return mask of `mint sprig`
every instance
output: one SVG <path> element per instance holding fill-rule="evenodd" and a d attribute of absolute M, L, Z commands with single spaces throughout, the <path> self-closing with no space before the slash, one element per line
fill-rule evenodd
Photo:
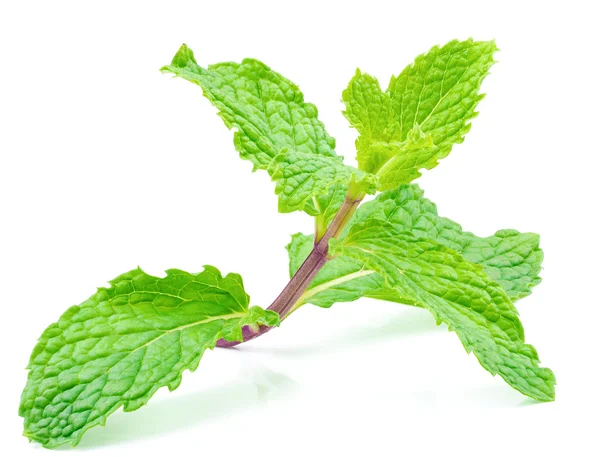
<path fill-rule="evenodd" d="M 224 275 L 209 265 L 198 275 L 170 269 L 164 277 L 154 277 L 137 269 L 119 276 L 80 305 L 71 307 L 43 333 L 30 358 L 28 378 L 18 413 L 24 418 L 24 435 L 50 449 L 65 443 L 76 445 L 88 428 L 102 424 L 118 407 L 130 412 L 144 405 L 160 387 L 177 388 L 185 370 L 195 371 L 206 348 L 235 346 L 265 334 L 308 302 L 325 308 L 337 303 L 368 297 L 425 308 L 457 334 L 467 351 L 474 353 L 482 366 L 492 374 L 499 374 L 510 386 L 538 401 L 553 401 L 555 379 L 551 370 L 541 367 L 536 349 L 525 342 L 523 327 L 514 304 L 539 283 L 542 257 L 538 235 L 506 229 L 484 238 L 463 230 L 459 224 L 438 215 L 436 207 L 411 180 L 438 164 L 467 133 L 478 102 L 484 97 L 478 90 L 493 61 L 495 42 L 454 41 L 421 55 L 382 90 L 377 80 L 358 69 L 343 95 L 346 117 L 359 133 L 356 143 L 358 168 L 347 166 L 335 151 L 335 142 L 319 120 L 317 110 L 292 82 L 255 59 L 200 66 L 188 46 L 182 45 L 170 64 L 161 70 L 199 85 L 228 127 L 234 129 L 234 145 L 241 157 L 252 162 L 255 170 L 265 170 L 275 183 L 279 212 L 302 211 L 315 218 L 314 235 L 295 234 L 288 246 L 290 281 L 267 309 L 250 306 L 240 275 Z M 375 199 L 361 205 L 364 196 L 379 192 Z"/>

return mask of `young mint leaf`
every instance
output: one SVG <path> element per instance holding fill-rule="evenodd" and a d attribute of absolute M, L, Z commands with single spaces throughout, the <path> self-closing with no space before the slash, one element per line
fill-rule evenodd
<path fill-rule="evenodd" d="M 325 157 L 312 154 L 293 152 L 282 152 L 272 162 L 268 170 L 276 184 L 276 193 L 279 197 L 279 211 L 284 213 L 296 210 L 305 210 L 312 215 L 322 215 L 318 199 L 325 198 L 330 195 L 329 189 L 333 186 L 348 184 L 352 179 L 358 180 L 364 184 L 366 189 L 369 193 L 374 193 L 376 189 L 375 179 L 372 175 L 351 167 L 345 166 L 340 158 Z M 312 206 L 305 207 L 310 202 Z M 327 213 L 327 206 L 325 208 L 325 216 Z"/>
<path fill-rule="evenodd" d="M 416 185 L 403 185 L 397 189 L 381 193 L 375 199 L 360 206 L 342 237 L 346 235 L 353 224 L 373 219 L 391 222 L 398 231 L 406 231 L 418 238 L 430 239 L 460 253 L 466 260 L 483 266 L 484 270 L 493 280 L 501 285 L 512 301 L 525 297 L 531 293 L 531 289 L 541 281 L 539 275 L 544 254 L 539 247 L 539 235 L 532 233 L 523 233 L 508 229 L 498 231 L 495 235 L 483 238 L 462 230 L 460 225 L 448 219 L 439 216 L 435 205 L 423 196 L 422 190 Z M 336 302 L 351 301 L 363 296 L 403 303 L 395 289 L 386 286 L 383 277 L 375 273 L 367 274 L 362 264 L 340 255 L 328 262 L 319 273 L 304 294 L 303 300 L 326 308 Z M 313 240 L 311 236 L 295 234 L 288 248 L 290 263 L 290 274 L 295 273 L 312 248 Z"/>
<path fill-rule="evenodd" d="M 470 129 L 470 120 L 477 115 L 475 108 L 484 95 L 478 93 L 480 85 L 494 61 L 493 54 L 497 49 L 494 42 L 458 41 L 454 40 L 442 47 L 434 47 L 427 53 L 420 56 L 397 77 L 392 77 L 387 90 L 383 93 L 376 78 L 358 71 L 342 94 L 346 107 L 345 115 L 360 134 L 356 142 L 358 167 L 379 176 L 379 190 L 387 190 L 409 182 L 420 176 L 420 169 L 430 169 L 436 166 L 439 160 L 447 156 L 454 144 L 462 142 L 464 136 Z"/>
<path fill-rule="evenodd" d="M 211 350 L 221 337 L 234 342 L 242 339 L 241 326 L 250 324 L 279 325 L 279 315 L 256 307 L 248 308 L 249 300 L 239 275 L 230 273 L 224 278 L 216 268 L 207 266 L 200 274 L 191 274 L 178 270 L 169 270 L 164 278 L 153 277 L 138 269 L 126 273 L 113 280 L 109 288 L 101 288 L 80 306 L 73 306 L 43 332 L 30 358 L 28 381 L 22 395 L 19 413 L 24 419 L 24 435 L 51 449 L 65 443 L 76 445 L 86 430 L 96 425 L 103 425 L 109 415 L 123 405 L 124 411 L 132 411 L 144 405 L 159 387 L 167 386 L 172 391 L 180 384 L 184 370 L 195 371 L 206 348 Z"/>
<path fill-rule="evenodd" d="M 347 88 L 341 95 L 346 107 L 344 114 L 353 126 L 358 130 L 360 134 L 356 141 L 357 159 L 360 169 L 374 173 L 377 173 L 393 152 L 380 150 L 372 145 L 379 143 L 384 145 L 396 141 L 401 141 L 402 137 L 399 119 L 393 109 L 390 96 L 382 91 L 376 78 L 364 73 L 357 69 L 356 74 L 351 80 Z"/>
<path fill-rule="evenodd" d="M 304 102 L 304 96 L 296 85 L 264 64 L 254 59 L 245 59 L 241 64 L 229 62 L 210 65 L 206 69 L 198 65 L 191 50 L 184 44 L 176 54 L 171 64 L 161 69 L 201 86 L 204 94 L 219 110 L 219 114 L 228 128 L 235 128 L 234 143 L 242 159 L 250 160 L 254 165 L 254 169 L 266 169 L 276 183 L 276 192 L 279 196 L 279 211 L 286 212 L 305 210 L 314 216 L 317 210 L 314 200 L 322 195 L 328 195 L 328 187 L 340 183 L 347 184 L 359 171 L 343 164 L 341 156 L 337 156 L 334 150 L 335 141 L 326 131 L 322 123 L 318 119 L 316 106 Z"/>
<path fill-rule="evenodd" d="M 306 258 L 307 258 L 314 246 L 314 236 L 302 234 L 303 233 L 297 233 L 292 235 L 292 238 L 289 244 L 285 247 L 288 253 L 288 268 L 290 279 L 296 273 Z"/>
<path fill-rule="evenodd" d="M 329 189 L 328 193 L 319 195 L 314 198 L 312 202 L 314 208 L 314 212 L 308 214 L 319 216 L 324 228 L 328 227 L 342 205 L 348 192 L 348 186 L 344 184 L 334 184 Z M 309 205 L 305 209 L 308 213 L 307 209 Z"/>
<path fill-rule="evenodd" d="M 342 241 L 332 240 L 330 250 L 332 254 L 341 254 L 362 262 L 366 268 L 379 272 L 385 279 L 387 285 L 395 289 L 407 303 L 420 305 L 432 312 L 438 324 L 443 322 L 458 335 L 466 350 L 474 353 L 483 367 L 494 375 L 499 374 L 511 386 L 526 395 L 540 401 L 553 401 L 555 378 L 551 370 L 539 367 L 537 352 L 533 346 L 524 343 L 523 329 L 514 306 L 502 288 L 487 275 L 480 266 L 467 261 L 457 252 L 431 240 L 419 239 L 410 233 L 397 231 L 392 223 L 375 219 L 370 219 L 353 225 L 347 237 Z"/>

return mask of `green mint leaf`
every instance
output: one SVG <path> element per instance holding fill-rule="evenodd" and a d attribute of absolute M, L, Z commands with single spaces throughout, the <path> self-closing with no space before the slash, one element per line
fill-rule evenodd
<path fill-rule="evenodd" d="M 348 188 L 347 184 L 335 184 L 330 187 L 327 194 L 318 195 L 313 201 L 314 212 L 308 214 L 316 215 L 323 226 L 323 230 L 327 228 L 341 207 L 347 194 Z M 367 192 L 371 194 L 375 192 Z"/>
<path fill-rule="evenodd" d="M 288 268 L 290 279 L 296 273 L 310 253 L 314 246 L 314 236 L 310 235 L 306 235 L 299 232 L 292 235 L 290 243 L 285 247 L 288 253 Z"/>
<path fill-rule="evenodd" d="M 375 179 L 372 175 L 351 167 L 344 165 L 341 158 L 335 158 L 295 152 L 285 152 L 278 155 L 271 163 L 269 172 L 276 183 L 276 193 L 279 197 L 279 211 L 283 213 L 299 210 L 304 210 L 308 213 L 315 216 L 323 214 L 325 218 L 330 214 L 336 215 L 334 211 L 328 211 L 329 205 L 325 205 L 322 210 L 319 203 L 323 198 L 327 199 L 330 195 L 335 196 L 335 188 L 330 193 L 330 188 L 349 183 L 353 179 L 363 183 L 367 192 L 372 193 L 376 191 Z M 310 202 L 311 206 L 305 206 Z"/>
<path fill-rule="evenodd" d="M 357 69 L 356 74 L 351 80 L 347 88 L 341 95 L 346 107 L 344 114 L 353 126 L 357 129 L 360 134 L 356 141 L 358 168 L 374 173 L 377 173 L 381 167 L 389 158 L 392 152 L 382 151 L 372 145 L 376 143 L 384 144 L 401 140 L 401 131 L 398 117 L 393 109 L 390 96 L 382 91 L 376 78 L 364 73 Z"/>
<path fill-rule="evenodd" d="M 429 239 L 458 252 L 468 261 L 481 265 L 488 276 L 501 285 L 512 301 L 525 297 L 531 293 L 531 289 L 541 281 L 539 275 L 544 254 L 539 247 L 539 235 L 532 233 L 521 233 L 512 229 L 499 230 L 495 235 L 483 238 L 462 230 L 461 226 L 449 219 L 438 216 L 436 205 L 424 197 L 421 189 L 413 184 L 379 194 L 375 199 L 360 206 L 342 238 L 353 224 L 373 219 L 389 222 L 399 231 L 406 231 L 418 238 Z M 303 297 L 303 301 L 327 308 L 336 302 L 352 301 L 363 296 L 403 303 L 395 289 L 386 286 L 383 277 L 375 273 L 367 275 L 362 264 L 340 255 L 327 263 L 315 278 Z M 295 273 L 312 248 L 312 237 L 296 234 L 288 247 L 291 274 Z M 326 288 L 327 284 L 332 284 L 331 290 Z"/>
<path fill-rule="evenodd" d="M 284 150 L 312 154 L 335 157 L 335 141 L 326 131 L 323 125 L 318 119 L 317 109 L 313 104 L 305 103 L 303 95 L 296 85 L 258 60 L 245 58 L 242 63 L 227 62 L 210 65 L 205 69 L 197 64 L 192 50 L 183 44 L 174 57 L 170 65 L 163 67 L 161 71 L 170 72 L 200 86 L 204 94 L 219 110 L 219 114 L 229 128 L 235 128 L 234 143 L 242 158 L 251 161 L 256 169 L 267 169 L 272 160 Z"/>
<path fill-rule="evenodd" d="M 359 171 L 343 164 L 341 156 L 337 156 L 334 150 L 335 141 L 327 132 L 317 116 L 317 108 L 309 103 L 305 103 L 303 95 L 296 85 L 264 64 L 254 59 L 246 59 L 240 64 L 231 62 L 209 65 L 206 69 L 198 65 L 191 50 L 183 44 L 173 59 L 171 64 L 161 69 L 201 86 L 204 94 L 219 110 L 219 114 L 229 128 L 235 128 L 234 143 L 242 159 L 250 160 L 254 165 L 254 169 L 266 169 L 276 182 L 276 192 L 279 196 L 279 209 L 282 213 L 305 209 L 310 215 L 318 215 L 315 201 L 319 196 L 328 194 L 329 187 L 341 183 L 347 184 Z"/>
<path fill-rule="evenodd" d="M 195 371 L 206 348 L 211 350 L 221 337 L 231 341 L 242 341 L 241 327 L 248 324 L 279 325 L 279 315 L 256 307 L 248 308 L 249 297 L 244 290 L 241 277 L 236 274 L 221 275 L 216 268 L 208 266 L 200 274 L 191 274 L 178 270 L 169 270 L 164 278 L 153 277 L 137 268 L 110 281 L 110 288 L 101 288 L 80 306 L 73 306 L 43 332 L 30 358 L 28 380 L 22 395 L 19 413 L 24 419 L 24 435 L 51 449 L 65 443 L 76 445 L 86 430 L 96 425 L 103 425 L 110 414 L 122 406 L 125 411 L 132 411 L 144 405 L 160 387 L 167 386 L 171 391 L 179 386 L 184 370 Z"/>
<path fill-rule="evenodd" d="M 391 223 L 375 219 L 354 224 L 344 241 L 332 240 L 330 248 L 332 254 L 341 254 L 362 262 L 366 268 L 378 271 L 406 302 L 424 307 L 433 314 L 438 324 L 443 322 L 458 335 L 466 350 L 474 353 L 483 367 L 494 375 L 498 374 L 511 386 L 522 393 L 540 401 L 553 401 L 555 378 L 551 370 L 540 367 L 536 349 L 532 346 L 524 343 L 523 328 L 513 304 L 501 287 L 486 274 L 482 267 L 466 260 L 457 252 L 431 240 L 417 238 L 409 232 L 399 232 Z"/>
<path fill-rule="evenodd" d="M 387 190 L 409 182 L 420 176 L 420 169 L 430 169 L 450 153 L 453 144 L 460 143 L 470 128 L 470 120 L 476 116 L 475 106 L 484 97 L 479 92 L 479 88 L 493 62 L 493 54 L 497 49 L 494 42 L 458 41 L 454 40 L 442 47 L 434 47 L 427 53 L 420 56 L 397 77 L 392 77 L 387 89 L 384 93 L 375 78 L 358 70 L 342 96 L 346 106 L 345 115 L 360 134 L 356 142 L 358 167 L 379 176 L 379 190 Z"/>
<path fill-rule="evenodd" d="M 486 273 L 503 287 L 513 301 L 531 294 L 531 289 L 541 281 L 539 275 L 544 254 L 539 247 L 540 237 L 534 233 L 521 233 L 512 229 L 503 229 L 488 237 L 479 237 L 470 232 L 464 231 L 458 223 L 438 215 L 436 205 L 425 197 L 422 191 L 416 184 L 399 186 L 399 188 L 379 194 L 376 199 L 361 206 L 353 219 L 354 223 L 374 218 L 392 223 L 398 231 L 409 231 L 418 238 L 431 239 L 458 252 L 468 261 L 482 265 Z"/>

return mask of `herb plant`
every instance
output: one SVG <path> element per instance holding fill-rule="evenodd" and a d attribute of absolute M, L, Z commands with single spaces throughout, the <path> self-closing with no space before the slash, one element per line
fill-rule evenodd
<path fill-rule="evenodd" d="M 438 215 L 435 206 L 412 181 L 425 169 L 434 168 L 468 132 L 477 104 L 483 97 L 478 90 L 492 63 L 496 43 L 467 40 L 432 48 L 392 79 L 384 92 L 375 78 L 358 70 L 343 93 L 344 114 L 359 134 L 356 144 L 358 168 L 345 165 L 334 149 L 335 142 L 318 119 L 315 106 L 306 102 L 297 86 L 256 59 L 221 63 L 204 68 L 198 65 L 191 50 L 183 44 L 170 64 L 161 69 L 199 85 L 228 127 L 234 129 L 234 144 L 241 157 L 254 163 L 254 170 L 265 170 L 275 183 L 279 212 L 302 211 L 315 218 L 315 234 L 295 234 L 287 247 L 291 280 L 267 309 L 251 306 L 239 274 L 222 275 L 218 269 L 209 265 L 198 275 L 169 269 L 164 277 L 154 277 L 139 269 L 122 274 L 78 306 L 73 306 L 43 332 L 30 358 L 28 379 L 20 404 L 25 436 L 50 448 L 66 443 L 77 444 L 86 430 L 105 421 L 119 406 L 128 412 L 143 406 L 160 387 L 178 388 L 184 370 L 195 371 L 206 348 L 234 346 L 257 337 L 278 326 L 289 315 L 308 303 L 322 307 L 367 297 L 423 307 L 457 334 L 468 353 L 473 352 L 483 367 L 525 395 L 540 401 L 553 401 L 555 378 L 550 369 L 540 367 L 536 349 L 524 342 L 524 333 L 514 303 L 538 284 L 542 258 L 538 235 L 509 229 L 484 238 L 462 230 L 461 225 Z M 373 200 L 360 204 L 367 194 L 377 194 Z"/>

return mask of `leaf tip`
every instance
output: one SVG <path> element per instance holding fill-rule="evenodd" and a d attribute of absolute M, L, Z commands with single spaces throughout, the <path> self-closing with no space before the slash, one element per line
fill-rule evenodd
<path fill-rule="evenodd" d="M 172 67 L 181 68 L 185 68 L 190 62 L 197 65 L 194 55 L 193 51 L 185 44 L 182 44 L 173 58 L 171 64 Z"/>

